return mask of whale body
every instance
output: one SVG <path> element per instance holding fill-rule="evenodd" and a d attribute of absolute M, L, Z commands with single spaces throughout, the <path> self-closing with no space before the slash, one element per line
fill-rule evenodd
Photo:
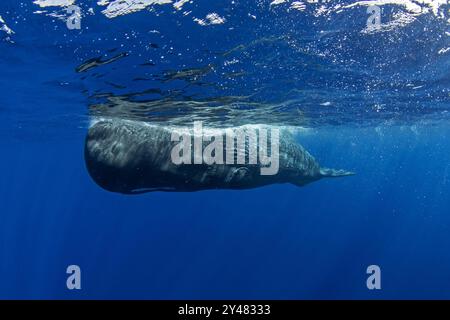
<path fill-rule="evenodd" d="M 213 189 L 249 189 L 279 183 L 290 183 L 298 186 L 302 186 L 326 177 L 342 177 L 354 174 L 347 171 L 321 168 L 317 161 L 300 145 L 288 134 L 282 133 L 279 138 L 278 172 L 273 175 L 261 175 L 262 164 L 184 164 L 175 164 L 172 158 L 172 150 L 176 144 L 172 138 L 173 128 L 160 125 L 150 125 L 146 123 L 137 121 L 117 119 L 100 120 L 89 128 L 85 143 L 85 158 L 87 170 L 94 181 L 100 186 L 108 191 L 126 194 L 136 194 L 154 191 L 177 191 L 186 192 Z M 240 152 L 248 156 L 249 152 L 248 144 L 240 145 L 236 144 L 236 156 Z M 225 129 L 215 129 L 215 135 L 220 134 L 225 134 Z"/>

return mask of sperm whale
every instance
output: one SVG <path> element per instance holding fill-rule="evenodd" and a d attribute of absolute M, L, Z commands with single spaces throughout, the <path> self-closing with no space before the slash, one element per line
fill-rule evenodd
<path fill-rule="evenodd" d="M 247 138 L 243 143 L 234 143 L 232 149 L 227 141 L 226 146 L 216 148 L 212 155 L 224 154 L 231 155 L 232 163 L 219 161 L 196 162 L 195 156 L 188 153 L 183 155 L 185 161 L 174 161 L 174 150 L 179 149 L 181 139 L 174 139 L 174 136 L 179 138 L 184 129 L 160 125 L 152 125 L 139 121 L 116 119 L 100 120 L 89 128 L 85 143 L 85 159 L 87 170 L 94 181 L 100 186 L 108 191 L 126 194 L 137 194 L 154 191 L 177 191 L 186 192 L 213 189 L 250 189 L 278 183 L 290 183 L 300 187 L 323 178 L 348 176 L 354 174 L 347 171 L 321 168 L 318 162 L 300 145 L 294 141 L 290 134 L 284 133 L 279 134 L 277 150 L 274 150 L 274 141 L 271 141 L 272 151 L 266 153 L 266 158 L 277 155 L 276 174 L 262 174 L 262 169 L 268 168 L 269 163 L 246 162 L 238 161 L 240 157 L 249 160 L 252 150 L 262 151 L 261 139 L 252 140 Z M 236 132 L 238 128 L 210 130 L 202 133 L 206 138 L 200 143 L 204 148 L 207 140 L 226 141 L 230 132 Z M 191 150 L 192 141 L 184 141 L 185 145 Z M 251 141 L 257 145 L 252 149 Z"/>

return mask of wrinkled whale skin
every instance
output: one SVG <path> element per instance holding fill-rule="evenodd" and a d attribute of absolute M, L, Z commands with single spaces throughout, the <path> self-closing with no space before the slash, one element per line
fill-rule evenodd
<path fill-rule="evenodd" d="M 260 171 L 261 165 L 217 164 L 210 165 L 202 164 L 187 164 L 175 165 L 171 158 L 171 150 L 177 142 L 171 142 L 172 128 L 135 121 L 114 119 L 98 121 L 89 129 L 85 144 L 85 159 L 88 172 L 94 181 L 103 188 L 109 191 L 127 194 L 135 194 L 153 191 L 195 191 L 211 189 L 249 189 L 277 183 L 290 183 L 301 186 L 320 179 L 326 176 L 333 177 L 351 175 L 349 172 L 326 169 L 322 170 L 317 162 L 303 147 L 298 144 L 287 134 L 280 134 L 279 151 L 279 172 L 275 175 L 261 175 Z"/>

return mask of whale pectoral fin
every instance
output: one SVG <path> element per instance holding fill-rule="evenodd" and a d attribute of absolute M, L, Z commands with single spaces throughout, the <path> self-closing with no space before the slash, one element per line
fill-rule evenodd
<path fill-rule="evenodd" d="M 225 180 L 225 182 L 232 184 L 233 183 L 241 182 L 249 178 L 250 174 L 249 169 L 244 167 L 240 167 L 232 170 L 227 176 Z"/>
<path fill-rule="evenodd" d="M 355 173 L 353 172 L 342 170 L 338 170 L 326 168 L 322 168 L 321 170 L 320 168 L 320 175 L 323 177 L 342 177 L 355 175 Z"/>

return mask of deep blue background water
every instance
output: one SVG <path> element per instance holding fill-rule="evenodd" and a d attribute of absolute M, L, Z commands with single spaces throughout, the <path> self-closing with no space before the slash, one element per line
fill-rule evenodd
<path fill-rule="evenodd" d="M 259 86 L 267 89 L 258 98 L 258 102 L 270 100 L 291 101 L 289 90 L 304 82 L 298 105 L 286 103 L 276 112 L 255 118 L 257 122 L 296 124 L 290 121 L 298 108 L 318 121 L 296 137 L 324 166 L 348 169 L 357 172 L 356 176 L 333 180 L 323 180 L 303 188 L 287 185 L 277 185 L 248 191 L 209 191 L 193 193 L 154 193 L 137 196 L 126 196 L 103 191 L 90 179 L 84 165 L 83 150 L 89 119 L 87 112 L 93 93 L 110 91 L 114 94 L 144 90 L 145 86 L 130 80 L 143 71 L 129 71 L 148 58 L 139 48 L 118 64 L 98 68 L 110 82 L 120 81 L 127 89 L 110 88 L 90 74 L 83 80 L 73 69 L 83 61 L 111 48 L 111 43 L 92 44 L 80 35 L 75 46 L 65 39 L 64 24 L 40 15 L 34 15 L 11 1 L 1 2 L 0 14 L 15 31 L 14 42 L 1 41 L 0 71 L 0 151 L 0 298 L 65 298 L 233 299 L 450 298 L 450 127 L 448 121 L 448 56 L 434 56 L 410 43 L 409 59 L 403 54 L 409 47 L 398 48 L 397 65 L 376 66 L 386 47 L 380 48 L 376 58 L 371 45 L 361 52 L 336 52 L 340 59 L 358 58 L 352 66 L 317 57 L 293 56 L 282 46 L 270 45 L 265 53 L 257 49 L 255 60 L 273 66 L 272 53 L 283 53 L 292 60 L 281 62 L 276 75 L 247 63 L 253 59 L 243 53 L 244 71 L 252 71 L 247 79 L 227 83 L 222 95 L 246 94 Z M 142 12 L 112 21 L 90 18 L 88 25 L 94 34 L 107 25 L 107 36 L 124 29 L 149 30 L 166 22 L 170 40 L 187 47 L 207 43 L 214 49 L 226 49 L 255 40 L 255 34 L 237 32 L 239 37 L 222 38 L 231 23 L 200 33 L 198 27 L 171 29 L 171 20 L 146 20 L 149 13 Z M 195 64 L 201 55 L 212 55 L 200 50 L 191 56 L 157 61 L 155 72 L 205 64 Z M 256 33 L 272 32 L 277 35 L 294 31 L 293 22 L 279 13 L 270 28 L 262 22 Z M 369 291 L 366 287 L 366 267 L 373 264 L 380 265 L 382 273 L 382 291 Z M 82 271 L 82 291 L 69 291 L 66 287 L 66 266 L 78 264 Z M 354 101 L 383 105 L 382 111 L 359 113 Z M 435 49 L 449 41 L 431 34 L 421 46 Z M 337 100 L 335 108 L 315 114 L 313 103 Z M 197 93 L 213 96 L 218 93 L 208 87 L 189 87 L 185 95 Z M 422 92 L 413 94 L 400 85 L 408 83 L 426 85 Z M 405 44 L 417 38 L 413 26 L 401 32 Z M 369 63 L 370 80 L 361 80 L 362 62 Z M 175 34 L 180 31 L 199 35 L 192 43 Z M 174 88 L 181 84 L 156 82 L 151 85 Z M 354 37 L 348 44 L 368 44 Z M 294 82 L 284 83 L 279 76 L 284 74 Z M 329 83 L 317 75 L 329 72 Z M 162 53 L 148 53 L 155 61 Z M 219 81 L 214 73 L 208 81 Z M 39 26 L 49 31 L 46 38 Z M 341 79 L 344 69 L 351 74 Z M 377 83 L 370 91 L 364 86 Z M 240 27 L 254 30 L 243 22 Z M 159 47 L 163 48 L 166 40 L 160 40 Z M 80 54 L 73 53 L 80 43 Z M 244 4 L 243 15 L 250 11 Z M 313 24 L 308 19 L 299 24 Z M 125 51 L 137 43 L 131 42 Z M 95 37 L 86 33 L 87 40 Z"/>
<path fill-rule="evenodd" d="M 338 163 L 344 167 L 353 169 L 359 174 L 347 179 L 322 181 L 304 188 L 285 185 L 246 191 L 212 191 L 187 194 L 157 193 L 133 197 L 113 194 L 103 191 L 92 182 L 86 172 L 82 152 L 83 134 L 68 140 L 23 143 L 1 142 L 3 175 L 0 184 L 1 204 L 1 276 L 0 297 L 5 298 L 251 298 L 449 298 L 450 266 L 449 246 L 450 204 L 448 193 L 450 181 L 449 127 L 419 128 L 419 134 L 396 128 L 383 129 L 383 136 L 372 130 L 332 131 L 304 137 L 304 142 L 324 164 Z M 77 292 L 68 291 L 65 286 L 65 268 L 70 264 L 78 264 L 82 269 L 82 290 Z M 382 268 L 382 291 L 375 292 L 366 289 L 366 267 L 375 263 Z"/>

